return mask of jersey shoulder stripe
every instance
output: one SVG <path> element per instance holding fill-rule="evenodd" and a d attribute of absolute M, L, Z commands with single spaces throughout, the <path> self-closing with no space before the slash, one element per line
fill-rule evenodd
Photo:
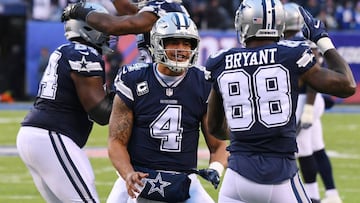
<path fill-rule="evenodd" d="M 79 61 L 75 61 L 69 60 L 69 62 L 71 69 L 80 72 L 88 72 L 97 71 L 101 71 L 103 70 L 101 64 L 98 62 L 87 61 L 85 57 L 86 56 L 82 56 L 81 60 Z"/>

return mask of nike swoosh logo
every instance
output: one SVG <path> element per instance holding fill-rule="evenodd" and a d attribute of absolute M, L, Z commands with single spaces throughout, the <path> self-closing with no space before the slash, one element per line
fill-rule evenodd
<path fill-rule="evenodd" d="M 82 54 L 85 55 L 89 55 L 89 52 L 78 51 Z"/>
<path fill-rule="evenodd" d="M 318 29 L 320 26 L 320 22 L 321 21 L 317 20 L 316 24 L 313 26 Z"/>

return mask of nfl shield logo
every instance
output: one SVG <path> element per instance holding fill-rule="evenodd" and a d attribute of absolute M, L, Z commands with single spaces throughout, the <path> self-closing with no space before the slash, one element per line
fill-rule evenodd
<path fill-rule="evenodd" d="M 166 95 L 168 96 L 172 96 L 173 94 L 173 89 L 169 88 L 167 88 L 166 91 Z"/>

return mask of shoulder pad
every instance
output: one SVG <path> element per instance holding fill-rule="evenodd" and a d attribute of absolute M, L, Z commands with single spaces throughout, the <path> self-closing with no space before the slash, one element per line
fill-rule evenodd
<path fill-rule="evenodd" d="M 79 52 L 80 54 L 84 55 L 88 55 L 92 53 L 93 54 L 97 56 L 99 56 L 100 55 L 98 51 L 94 48 L 89 46 L 77 43 L 74 43 L 74 50 Z"/>
<path fill-rule="evenodd" d="M 302 40 L 303 41 L 295 40 L 282 40 L 278 42 L 278 44 L 284 46 L 288 47 L 293 48 L 301 46 L 309 46 L 309 45 L 306 41 Z"/>
<path fill-rule="evenodd" d="M 122 68 L 122 74 L 126 74 L 126 73 L 140 70 L 144 68 L 148 68 L 149 66 L 149 64 L 147 63 L 134 63 L 136 64 L 124 65 Z"/>
<path fill-rule="evenodd" d="M 195 68 L 201 71 L 202 72 L 203 72 L 205 79 L 208 80 L 211 76 L 211 75 L 210 71 L 206 70 L 206 67 L 204 66 L 199 65 L 196 65 L 192 67 Z"/>
<path fill-rule="evenodd" d="M 81 60 L 80 61 L 78 60 L 74 61 L 70 60 L 68 61 L 72 70 L 80 72 L 88 72 L 97 71 L 101 71 L 103 70 L 102 65 L 98 62 L 91 61 L 87 61 L 85 56 L 82 56 Z"/>

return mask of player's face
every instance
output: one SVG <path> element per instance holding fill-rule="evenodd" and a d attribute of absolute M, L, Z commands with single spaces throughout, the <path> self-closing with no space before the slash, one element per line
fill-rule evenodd
<path fill-rule="evenodd" d="M 172 39 L 165 42 L 165 44 L 166 54 L 170 60 L 174 61 L 183 62 L 189 59 L 189 58 L 191 54 L 191 41 L 188 39 Z"/>

